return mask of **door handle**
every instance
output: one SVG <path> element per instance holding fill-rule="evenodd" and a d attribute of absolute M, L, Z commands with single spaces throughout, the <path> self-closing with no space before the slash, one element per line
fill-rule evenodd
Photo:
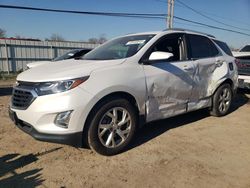
<path fill-rule="evenodd" d="M 224 63 L 224 60 L 216 60 L 215 64 L 219 67 Z"/>
<path fill-rule="evenodd" d="M 192 67 L 185 65 L 184 66 L 184 70 L 187 71 L 193 71 L 194 70 L 193 67 Z"/>

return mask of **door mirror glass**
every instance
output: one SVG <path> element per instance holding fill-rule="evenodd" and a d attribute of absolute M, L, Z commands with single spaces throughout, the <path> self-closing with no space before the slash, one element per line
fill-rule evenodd
<path fill-rule="evenodd" d="M 153 51 L 149 57 L 150 62 L 152 60 L 166 60 L 170 58 L 171 57 L 173 57 L 173 53 L 168 52 L 156 51 L 154 53 Z"/>

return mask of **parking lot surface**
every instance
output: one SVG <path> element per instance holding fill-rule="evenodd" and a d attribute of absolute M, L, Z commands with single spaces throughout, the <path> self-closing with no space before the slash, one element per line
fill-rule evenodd
<path fill-rule="evenodd" d="M 73 147 L 50 143 L 40 142 L 35 140 L 15 127 L 8 117 L 8 105 L 10 98 L 11 90 L 10 83 L 0 82 L 0 187 L 32 187 L 36 186 L 43 187 L 116 187 L 188 187 L 193 188 L 208 187 L 218 188 L 227 187 L 250 188 L 250 95 L 242 91 L 236 95 L 230 114 L 222 118 L 210 117 L 206 110 L 201 110 L 176 117 L 150 123 L 146 125 L 136 133 L 137 135 L 131 147 L 125 152 L 112 157 L 105 157 L 97 154 L 88 149 L 77 149 Z"/>

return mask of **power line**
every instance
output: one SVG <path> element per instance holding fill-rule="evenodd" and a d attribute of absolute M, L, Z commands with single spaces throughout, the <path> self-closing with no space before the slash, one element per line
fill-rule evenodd
<path fill-rule="evenodd" d="M 106 12 L 98 12 L 80 11 L 67 10 L 53 9 L 42 8 L 28 7 L 19 6 L 5 5 L 0 5 L 0 8 L 13 9 L 31 10 L 38 11 L 54 12 L 65 13 L 83 14 L 94 15 L 111 16 L 147 16 L 145 17 L 150 16 L 155 17 L 166 16 L 166 14 L 146 14 L 132 13 L 128 13 Z"/>
<path fill-rule="evenodd" d="M 214 17 L 218 18 L 232 22 L 237 22 L 237 24 L 248 26 L 250 26 L 250 24 L 249 24 L 245 22 L 240 21 L 233 18 L 227 18 L 214 13 L 209 12 L 201 10 L 200 10 L 194 9 L 199 12 L 203 12 L 203 14 L 206 13 L 206 14 L 211 15 L 211 16 L 209 17 L 211 18 L 212 15 L 213 18 Z M 177 4 L 176 2 L 175 6 L 183 8 L 188 8 L 176 0 Z M 246 31 L 250 31 L 249 29 L 239 27 L 235 26 L 232 26 L 237 28 L 237 29 L 241 29 Z M 153 0 L 155 1 L 167 4 L 166 0 Z M 221 22 L 224 24 L 227 24 L 225 23 Z M 231 28 L 232 25 L 230 25 Z M 217 19 L 216 21 L 218 21 Z M 229 27 L 229 24 L 228 25 Z"/>
<path fill-rule="evenodd" d="M 241 21 L 237 19 L 233 18 L 235 17 L 229 18 L 210 12 L 204 11 L 201 11 L 209 15 L 220 19 L 229 21 L 230 22 L 237 22 L 237 24 L 241 25 L 250 26 L 250 24 L 242 21 L 241 19 Z"/>
<path fill-rule="evenodd" d="M 195 27 L 206 28 L 208 27 L 206 26 L 205 26 L 194 24 L 181 21 L 175 21 L 175 24 L 184 25 Z"/>
<path fill-rule="evenodd" d="M 206 24 L 200 22 L 194 21 L 187 19 L 175 16 L 174 17 L 174 18 L 184 21 L 192 23 L 201 25 L 211 28 L 221 30 L 232 32 L 248 36 L 250 36 L 250 34 L 245 33 L 238 31 L 225 28 L 215 26 Z"/>
<path fill-rule="evenodd" d="M 11 9 L 31 10 L 36 11 L 56 12 L 61 13 L 79 14 L 92 15 L 106 16 L 121 17 L 139 18 L 150 19 L 165 19 L 167 15 L 168 14 L 146 14 L 130 13 L 106 12 L 99 12 L 79 11 L 68 10 L 50 9 L 44 8 L 26 7 L 20 6 L 4 5 L 0 5 L 0 8 Z M 200 22 L 194 21 L 187 19 L 175 16 L 174 15 L 174 19 L 175 19 L 191 23 L 207 27 L 219 30 L 222 30 L 239 34 L 247 36 L 250 36 L 250 34 L 244 33 L 242 32 L 229 29 L 215 26 L 206 24 Z"/>
<path fill-rule="evenodd" d="M 229 27 L 231 27 L 237 29 L 248 31 L 250 31 L 249 29 L 239 27 L 224 23 L 215 19 L 211 17 L 206 15 L 200 11 L 197 10 L 193 8 L 179 0 L 176 0 L 176 2 L 182 5 L 196 13 L 210 20 L 223 25 Z"/>
<path fill-rule="evenodd" d="M 159 2 L 166 4 L 167 4 L 169 3 L 165 1 L 167 0 L 153 0 Z M 185 8 L 183 5 L 179 4 L 176 4 L 174 5 L 180 7 Z"/>

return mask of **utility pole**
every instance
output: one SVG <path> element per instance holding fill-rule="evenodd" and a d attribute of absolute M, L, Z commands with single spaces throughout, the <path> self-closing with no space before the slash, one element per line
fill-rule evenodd
<path fill-rule="evenodd" d="M 172 0 L 172 2 L 171 6 L 172 4 L 171 9 L 171 28 L 173 28 L 173 24 L 174 12 L 174 0 Z"/>
<path fill-rule="evenodd" d="M 174 0 L 168 0 L 168 4 L 167 2 L 168 6 L 168 10 L 167 15 L 168 13 L 167 18 L 167 28 L 170 29 L 173 27 L 173 23 L 174 9 Z"/>
<path fill-rule="evenodd" d="M 170 23 L 171 9 L 171 0 L 168 0 L 167 5 L 168 5 L 167 16 L 167 28 L 170 29 Z"/>

